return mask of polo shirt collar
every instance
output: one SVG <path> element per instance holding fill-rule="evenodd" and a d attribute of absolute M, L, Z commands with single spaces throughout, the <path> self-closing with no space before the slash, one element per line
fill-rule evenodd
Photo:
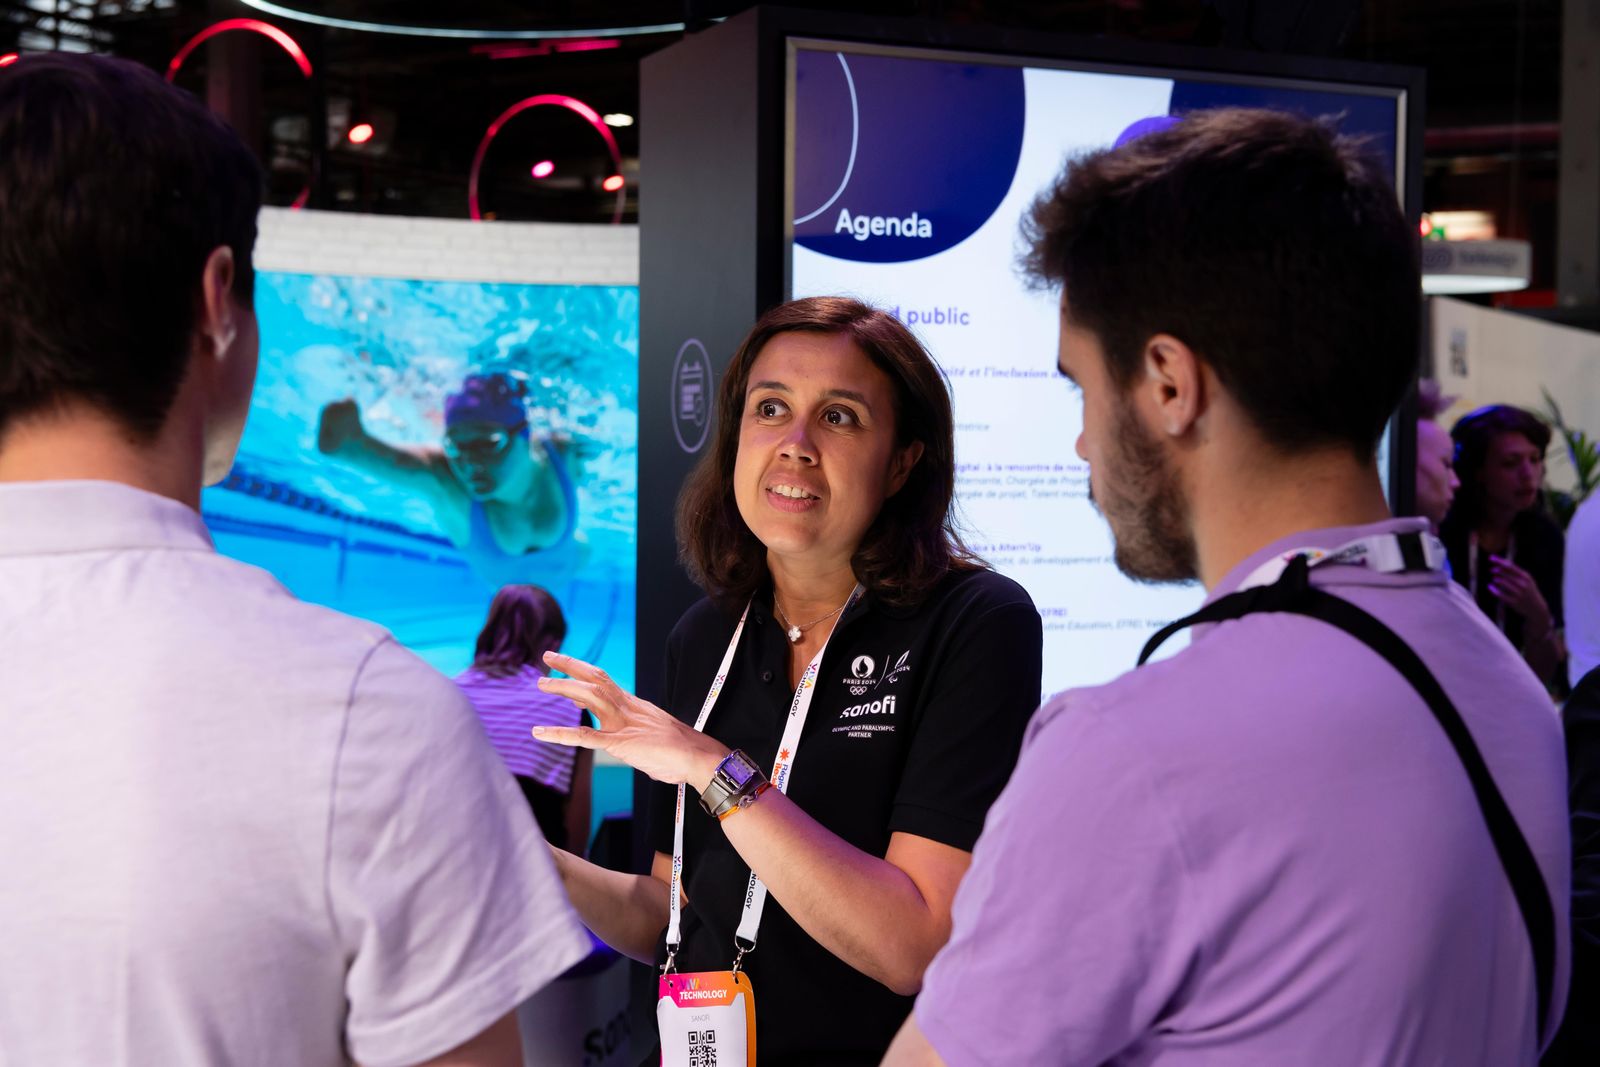
<path fill-rule="evenodd" d="M 1205 599 L 1208 604 L 1237 590 L 1251 574 L 1274 557 L 1300 549 L 1317 548 L 1331 550 L 1367 536 L 1413 532 L 1426 533 L 1429 529 L 1427 519 L 1407 516 L 1372 524 L 1306 530 L 1277 540 L 1253 553 L 1230 570 Z M 1316 570 L 1319 584 L 1359 584 L 1364 585 L 1415 584 L 1442 584 L 1450 579 L 1443 571 L 1413 572 L 1403 574 L 1382 574 L 1358 566 L 1333 566 Z"/>
<path fill-rule="evenodd" d="M 126 484 L 91 480 L 0 483 L 0 557 L 112 550 L 165 548 L 211 551 L 215 548 L 200 515 L 183 503 Z"/>

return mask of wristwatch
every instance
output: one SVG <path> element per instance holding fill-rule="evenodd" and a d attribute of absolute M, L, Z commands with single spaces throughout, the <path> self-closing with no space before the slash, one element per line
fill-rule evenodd
<path fill-rule="evenodd" d="M 762 786 L 768 784 L 766 776 L 761 769 L 740 750 L 734 748 L 719 764 L 708 786 L 700 795 L 699 804 L 708 814 L 721 818 L 753 799 Z"/>

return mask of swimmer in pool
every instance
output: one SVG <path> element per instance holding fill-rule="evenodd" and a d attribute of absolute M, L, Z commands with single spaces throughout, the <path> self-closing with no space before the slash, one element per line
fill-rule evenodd
<path fill-rule="evenodd" d="M 429 501 L 444 533 L 481 577 L 497 585 L 528 580 L 533 573 L 548 578 L 552 569 L 569 570 L 577 564 L 573 535 L 577 519 L 576 497 L 564 449 L 548 435 L 532 432 L 524 402 L 526 385 L 505 372 L 470 375 L 445 402 L 445 434 L 442 447 L 402 447 L 389 444 L 366 432 L 356 400 L 346 398 L 327 404 L 320 413 L 317 442 L 319 451 Z"/>

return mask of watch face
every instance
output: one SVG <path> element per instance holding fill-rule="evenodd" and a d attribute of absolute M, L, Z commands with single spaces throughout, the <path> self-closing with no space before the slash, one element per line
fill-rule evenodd
<path fill-rule="evenodd" d="M 741 789 L 759 772 L 759 768 L 746 758 L 742 752 L 736 750 L 732 755 L 723 765 L 722 770 L 733 785 L 733 792 Z"/>

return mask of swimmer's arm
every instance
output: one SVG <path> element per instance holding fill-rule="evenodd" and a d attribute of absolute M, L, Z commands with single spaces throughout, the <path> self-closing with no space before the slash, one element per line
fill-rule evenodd
<path fill-rule="evenodd" d="M 370 434 L 362 424 L 359 407 L 354 400 L 344 399 L 327 404 L 321 411 L 317 439 L 318 450 L 374 477 L 389 482 L 397 487 L 433 499 L 440 491 L 447 465 L 441 449 L 405 448 L 391 445 Z"/>

